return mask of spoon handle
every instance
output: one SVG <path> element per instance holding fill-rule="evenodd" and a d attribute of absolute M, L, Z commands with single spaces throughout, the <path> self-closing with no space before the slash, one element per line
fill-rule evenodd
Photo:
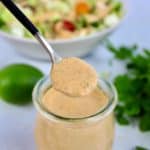
<path fill-rule="evenodd" d="M 48 53 L 51 59 L 51 62 L 54 63 L 57 61 L 56 59 L 58 58 L 56 57 L 61 58 L 57 56 L 50 45 L 48 43 L 45 39 L 39 32 L 38 30 L 32 23 L 24 14 L 16 5 L 12 0 L 0 0 L 7 9 L 17 18 L 28 31 L 30 31 L 30 32 L 40 43 L 43 47 Z"/>
<path fill-rule="evenodd" d="M 38 30 L 29 20 L 22 12 L 14 3 L 13 1 L 9 0 L 0 0 L 3 4 L 6 8 L 7 7 L 8 10 L 22 23 L 32 34 L 34 36 L 37 34 Z"/>

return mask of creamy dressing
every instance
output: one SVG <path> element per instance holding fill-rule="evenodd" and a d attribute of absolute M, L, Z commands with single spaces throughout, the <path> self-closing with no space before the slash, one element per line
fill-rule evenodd
<path fill-rule="evenodd" d="M 84 117 L 89 116 L 98 112 L 104 108 L 108 103 L 108 98 L 104 92 L 97 87 L 96 89 L 95 89 L 89 94 L 85 96 L 79 97 L 70 97 L 58 91 L 53 88 L 51 88 L 47 91 L 43 97 L 42 102 L 43 106 L 49 110 L 51 112 L 60 116 L 67 117 L 75 117 L 73 118 Z"/>
<path fill-rule="evenodd" d="M 41 101 L 42 105 L 46 108 L 46 110 L 59 116 L 69 118 L 81 118 L 93 115 L 100 111 L 107 106 L 109 102 L 109 98 L 97 83 L 97 75 L 94 69 L 83 61 L 77 58 L 66 58 L 59 63 L 54 65 L 52 71 L 51 75 L 52 79 L 52 86 L 44 93 Z M 114 136 L 114 120 L 113 113 L 110 113 L 102 119 L 100 119 L 95 122 L 85 120 L 80 121 L 76 124 L 75 122 L 70 123 L 69 119 L 64 120 L 64 122 L 58 120 L 56 121 L 48 119 L 43 116 L 39 114 L 38 117 L 36 127 L 36 141 L 38 146 L 38 150 L 111 150 Z"/>
<path fill-rule="evenodd" d="M 68 94 L 72 96 L 81 96 L 89 94 L 92 90 L 96 87 L 98 78 L 97 75 L 96 71 L 88 64 L 82 60 L 74 57 L 70 57 L 72 58 L 66 58 L 61 61 L 53 66 L 51 73 L 52 85 L 54 88 L 60 91 Z"/>
<path fill-rule="evenodd" d="M 97 123 L 93 123 L 90 125 L 84 123 L 80 126 L 74 124 L 74 126 L 68 125 L 67 122 L 62 123 L 60 122 L 56 122 L 58 123 L 43 118 L 43 116 L 39 115 L 37 119 L 36 130 L 36 141 L 38 145 L 38 150 L 112 150 L 112 146 L 114 137 L 114 118 L 112 113 L 111 113 L 103 119 L 98 121 Z"/>

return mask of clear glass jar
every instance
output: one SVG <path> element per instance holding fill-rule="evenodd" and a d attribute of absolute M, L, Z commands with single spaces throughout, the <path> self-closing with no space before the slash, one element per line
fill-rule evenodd
<path fill-rule="evenodd" d="M 104 80 L 99 80 L 99 85 L 109 97 L 109 102 L 106 107 L 101 110 L 97 113 L 87 117 L 81 118 L 67 118 L 59 116 L 48 111 L 42 106 L 41 102 L 43 95 L 44 94 L 46 90 L 50 88 L 51 84 L 47 76 L 40 81 L 39 81 L 35 87 L 33 93 L 33 98 L 34 104 L 37 109 L 38 113 L 35 132 L 37 147 L 38 150 L 111 150 L 112 148 L 114 137 L 114 120 L 113 111 L 116 105 L 117 101 L 117 94 L 115 89 L 113 85 L 108 82 Z"/>

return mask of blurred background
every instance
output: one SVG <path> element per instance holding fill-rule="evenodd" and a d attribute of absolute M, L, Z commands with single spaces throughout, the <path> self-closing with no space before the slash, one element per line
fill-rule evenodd
<path fill-rule="evenodd" d="M 35 148 L 33 136 L 35 117 L 36 111 L 31 104 L 23 106 L 17 106 L 6 103 L 4 101 L 0 101 L 0 144 L 1 150 L 34 150 Z M 150 29 L 149 31 L 150 23 L 150 2 L 146 0 L 136 0 L 128 1 L 130 0 L 125 0 L 125 5 L 126 15 L 121 23 L 110 36 L 106 36 L 112 43 L 118 46 L 121 45 L 132 45 L 137 44 L 141 48 L 150 48 Z M 81 57 L 89 63 L 94 66 L 98 73 L 101 73 L 112 79 L 119 74 L 125 71 L 123 64 L 117 60 L 113 60 L 113 54 L 107 50 L 106 46 L 99 40 L 99 44 L 95 47 L 89 53 Z M 41 59 L 25 56 L 20 53 L 18 53 L 19 49 L 16 50 L 5 36 L 0 35 L 0 69 L 9 64 L 18 63 L 23 63 L 32 65 L 41 70 L 45 75 L 49 74 L 50 66 L 49 61 L 45 59 Z M 134 150 L 135 146 L 139 145 L 146 148 L 150 150 L 150 132 L 141 132 L 136 125 L 122 126 L 116 123 L 116 134 L 114 146 L 114 150 Z M 64 48 L 65 48 L 64 44 L 59 46 Z M 75 45 L 80 43 L 81 39 L 79 39 L 79 43 L 75 43 Z M 69 48 L 70 48 L 75 46 L 71 44 Z M 32 47 L 31 49 L 27 49 L 27 51 L 32 51 Z M 26 47 L 23 44 L 22 47 Z M 64 52 L 65 54 L 68 52 Z M 42 55 L 42 53 L 39 54 Z"/>

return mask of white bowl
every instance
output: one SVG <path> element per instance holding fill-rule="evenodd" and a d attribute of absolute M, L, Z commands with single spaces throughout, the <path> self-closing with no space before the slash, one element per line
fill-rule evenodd
<path fill-rule="evenodd" d="M 48 40 L 48 41 L 56 52 L 57 53 L 62 57 L 71 57 L 69 56 L 81 57 L 86 55 L 93 50 L 96 46 L 102 42 L 102 40 L 115 30 L 119 25 L 122 21 L 124 17 L 122 17 L 119 22 L 115 25 L 111 27 L 104 29 L 103 30 L 98 32 L 92 33 L 84 37 L 76 37 L 71 39 L 59 40 Z M 9 42 L 14 49 L 23 54 L 30 57 L 40 59 L 48 60 L 49 58 L 49 57 L 46 52 L 45 52 L 41 46 L 35 39 L 31 39 L 16 37 L 15 36 L 5 32 L 1 31 L 0 32 L 0 37 L 4 39 L 5 41 Z M 124 0 L 123 1 L 123 6 L 124 4 Z"/>
<path fill-rule="evenodd" d="M 115 29 L 118 25 L 115 26 L 110 28 L 102 31 L 101 32 L 97 32 L 90 35 L 84 37 L 80 37 L 66 40 L 49 40 L 49 42 L 53 48 L 60 56 L 65 57 L 75 56 L 76 57 L 81 57 L 86 55 L 90 52 L 107 36 Z M 34 58 L 47 60 L 49 57 L 46 52 L 45 52 L 41 46 L 37 41 L 32 39 L 28 39 L 16 37 L 2 31 L 0 31 L 0 37 L 4 39 L 5 41 L 9 42 L 14 49 L 23 54 L 30 57 Z"/>

